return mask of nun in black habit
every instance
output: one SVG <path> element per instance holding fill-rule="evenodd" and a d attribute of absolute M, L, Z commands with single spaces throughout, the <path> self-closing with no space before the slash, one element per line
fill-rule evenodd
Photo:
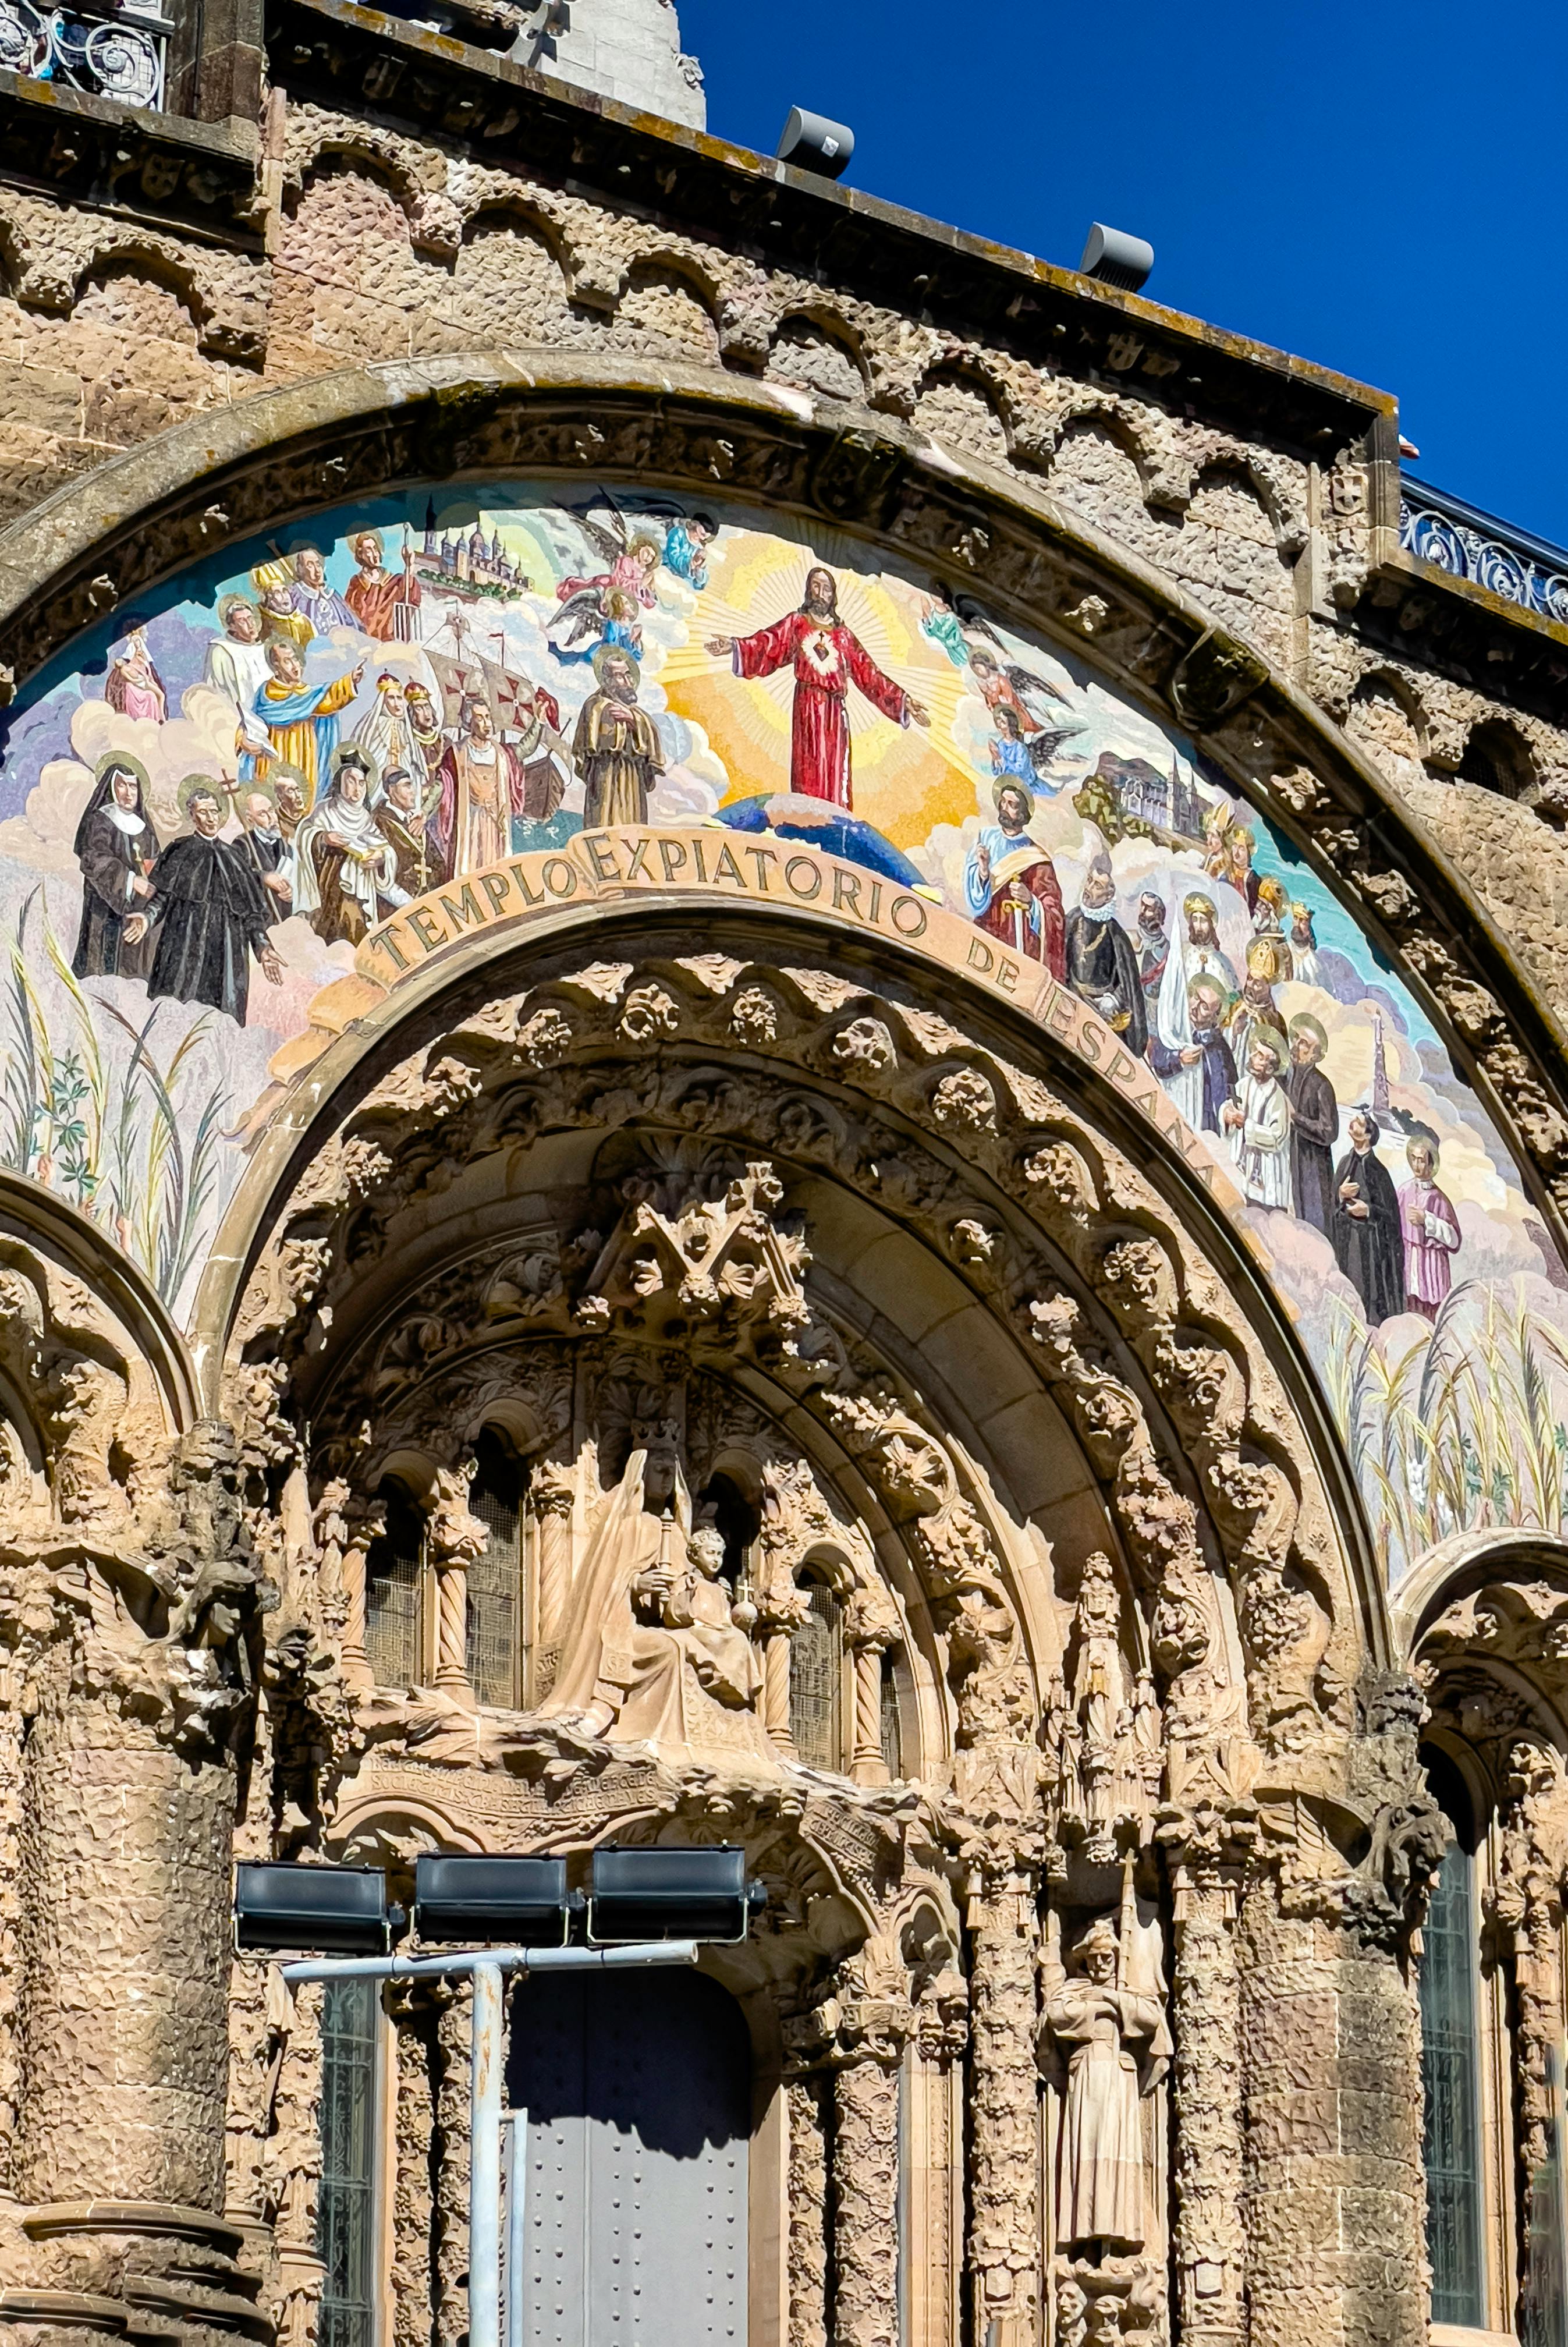
<path fill-rule="evenodd" d="M 73 846 L 83 878 L 83 909 L 72 966 L 77 978 L 104 976 L 145 979 L 151 962 L 152 944 L 139 923 L 128 939 L 127 924 L 138 913 L 145 914 L 152 893 L 149 876 L 160 846 L 145 808 L 146 773 L 136 761 L 112 755 L 101 763 L 89 800 L 77 827 Z"/>
<path fill-rule="evenodd" d="M 1339 1269 L 1349 1278 L 1362 1299 L 1368 1327 L 1405 1311 L 1404 1258 L 1401 1212 L 1392 1178 L 1375 1153 L 1381 1129 L 1370 1114 L 1363 1111 L 1349 1118 L 1350 1146 L 1336 1169 L 1330 1235 Z"/>

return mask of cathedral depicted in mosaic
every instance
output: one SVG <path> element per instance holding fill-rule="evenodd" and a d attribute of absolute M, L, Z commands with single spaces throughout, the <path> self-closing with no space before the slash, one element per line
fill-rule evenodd
<path fill-rule="evenodd" d="M 470 2331 L 468 1987 L 423 1977 L 295 1985 L 233 1943 L 237 1860 L 379 1868 L 405 1908 L 423 1855 L 559 1856 L 575 1889 L 604 1847 L 740 1846 L 759 1893 L 749 1932 L 683 1972 L 517 1985 L 507 2007 L 507 2100 L 528 2114 L 525 2246 L 507 2271 L 511 2347 L 1568 2347 L 1568 556 L 1411 477 L 1392 399 L 1325 370 L 712 138 L 670 0 L 446 0 L 420 22 L 338 0 L 211 0 L 200 11 L 0 3 L 0 2346 L 462 2347 Z"/>

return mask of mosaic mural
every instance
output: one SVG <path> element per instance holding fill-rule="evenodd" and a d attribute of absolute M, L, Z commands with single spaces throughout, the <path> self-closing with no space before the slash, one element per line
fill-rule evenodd
<path fill-rule="evenodd" d="M 1568 1278 L 1494 1131 L 1416 1002 L 1325 887 L 1181 743 L 1065 658 L 845 540 L 666 498 L 501 485 L 464 501 L 440 490 L 333 516 L 220 559 L 110 624 L 9 712 L 0 785 L 0 1159 L 91 1214 L 185 1314 L 210 1243 L 312 1004 L 431 894 L 535 849 L 570 858 L 576 833 L 657 823 L 733 839 L 806 842 L 1039 965 L 1146 1064 L 1261 1247 L 1318 1373 L 1393 1573 L 1453 1531 L 1486 1523 L 1564 1524 L 1568 1450 Z"/>

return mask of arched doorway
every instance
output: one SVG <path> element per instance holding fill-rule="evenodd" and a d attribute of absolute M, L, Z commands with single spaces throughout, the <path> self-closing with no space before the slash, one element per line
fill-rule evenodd
<path fill-rule="evenodd" d="M 593 1979 L 543 1976 L 522 1983 L 513 1997 L 507 2083 L 510 2105 L 528 2111 L 528 2244 L 524 2338 L 528 2347 L 745 2347 L 748 2275 L 747 2205 L 751 2095 L 749 2034 L 735 2001 L 712 1978 L 671 1969 Z"/>

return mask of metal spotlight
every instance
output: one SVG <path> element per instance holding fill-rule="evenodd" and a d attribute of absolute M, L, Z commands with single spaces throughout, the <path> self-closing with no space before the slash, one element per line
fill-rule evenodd
<path fill-rule="evenodd" d="M 603 1944 L 682 1939 L 712 1942 L 738 1942 L 745 1938 L 751 1910 L 766 1900 L 763 1885 L 746 1881 L 744 1850 L 733 1845 L 701 1848 L 602 1848 L 594 1851 L 588 1917 L 589 1941 Z"/>
<path fill-rule="evenodd" d="M 568 1893 L 564 1859 L 545 1857 L 486 1857 L 421 1855 L 416 1861 L 415 1921 L 420 1940 L 435 1943 L 470 1942 L 538 1947 L 565 1944 L 569 1912 L 582 1905 L 580 1894 Z"/>
<path fill-rule="evenodd" d="M 1079 268 L 1081 272 L 1119 289 L 1135 292 L 1141 290 L 1153 268 L 1153 247 L 1144 240 L 1094 221 L 1091 226 Z"/>
<path fill-rule="evenodd" d="M 776 151 L 776 160 L 835 179 L 840 177 L 853 158 L 856 136 L 849 127 L 797 107 L 790 110 Z"/>
<path fill-rule="evenodd" d="M 387 1905 L 385 1873 L 381 1870 L 281 1862 L 243 1862 L 237 1867 L 233 1915 L 236 1949 L 266 1952 L 309 1950 L 349 1955 L 384 1955 L 407 1925 L 403 1911 Z"/>

